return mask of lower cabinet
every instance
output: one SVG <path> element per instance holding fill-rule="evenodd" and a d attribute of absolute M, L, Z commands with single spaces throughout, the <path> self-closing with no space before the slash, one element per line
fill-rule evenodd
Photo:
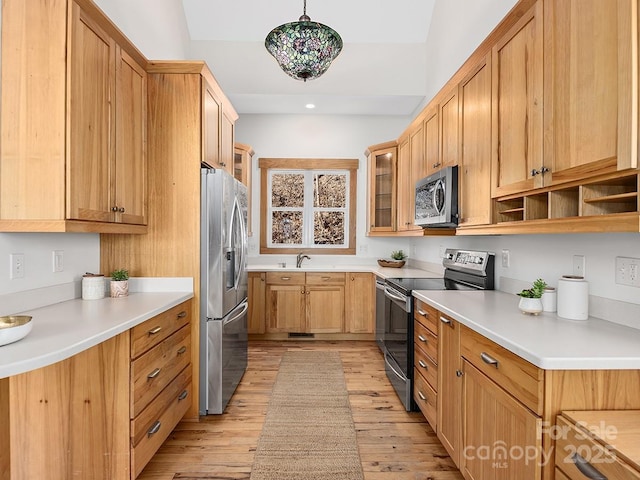
<path fill-rule="evenodd" d="M 447 400 L 441 402 L 438 417 L 439 428 L 437 432 L 438 437 L 457 466 L 461 465 L 460 459 L 462 438 L 461 402 L 462 396 L 462 359 L 460 353 L 460 340 L 461 324 L 450 317 L 438 312 L 439 330 L 439 369 L 441 373 L 439 380 L 439 390 L 442 398 Z"/>
<path fill-rule="evenodd" d="M 249 334 L 311 333 L 326 334 L 363 334 L 374 335 L 375 288 L 375 281 L 373 273 L 313 272 L 270 271 L 272 272 L 249 272 Z"/>
<path fill-rule="evenodd" d="M 192 384 L 190 331 L 191 315 L 191 301 L 187 301 L 135 327 L 71 357 L 51 365 L 0 380 L 0 480 L 64 479 L 103 480 L 130 480 L 135 479 L 189 408 Z"/>

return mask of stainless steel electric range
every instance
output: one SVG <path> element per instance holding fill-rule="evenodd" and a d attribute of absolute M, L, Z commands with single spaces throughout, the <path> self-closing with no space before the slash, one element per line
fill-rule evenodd
<path fill-rule="evenodd" d="M 495 256 L 492 252 L 451 249 L 447 249 L 443 258 L 444 274 L 443 278 L 386 278 L 384 288 L 384 303 L 378 302 L 377 308 L 383 307 L 384 328 L 378 328 L 376 332 L 377 340 L 383 351 L 387 376 L 395 389 L 407 411 L 416 410 L 412 397 L 413 357 L 413 290 L 494 290 L 494 272 Z"/>

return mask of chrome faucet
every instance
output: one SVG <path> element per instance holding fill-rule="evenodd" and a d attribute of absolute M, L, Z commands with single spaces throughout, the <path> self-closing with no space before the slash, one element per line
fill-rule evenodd
<path fill-rule="evenodd" d="M 311 258 L 307 255 L 303 255 L 303 254 L 301 251 L 297 256 L 296 262 L 296 266 L 297 268 L 301 268 L 302 262 L 305 259 L 309 259 Z"/>

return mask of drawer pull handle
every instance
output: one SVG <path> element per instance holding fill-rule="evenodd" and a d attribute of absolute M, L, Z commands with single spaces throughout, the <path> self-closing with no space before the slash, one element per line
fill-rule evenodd
<path fill-rule="evenodd" d="M 427 339 L 421 335 L 418 335 L 418 339 L 422 342 L 427 343 Z"/>
<path fill-rule="evenodd" d="M 453 327 L 453 324 L 451 320 L 441 316 L 440 319 L 440 321 L 444 324 L 449 325 L 447 326 Z"/>
<path fill-rule="evenodd" d="M 481 352 L 480 356 L 483 361 L 487 364 L 495 366 L 495 368 L 498 368 L 498 360 L 495 359 L 489 355 L 484 352 Z"/>
<path fill-rule="evenodd" d="M 178 355 L 182 355 L 183 354 L 187 351 L 187 347 L 186 346 L 182 346 L 177 352 Z"/>
<path fill-rule="evenodd" d="M 329 276 L 322 276 L 321 279 L 324 280 L 329 280 L 332 278 Z"/>
<path fill-rule="evenodd" d="M 150 437 L 159 431 L 161 427 L 161 422 L 156 420 L 153 424 L 149 429 L 147 433 L 148 437 Z"/>
<path fill-rule="evenodd" d="M 188 392 L 187 390 L 183 390 L 178 397 L 179 402 L 180 401 L 183 400 L 188 397 Z"/>
<path fill-rule="evenodd" d="M 418 314 L 426 318 L 428 317 L 428 313 L 427 312 L 420 309 L 418 309 Z"/>
<path fill-rule="evenodd" d="M 290 280 L 292 278 L 290 277 L 283 277 L 285 276 L 281 277 L 281 280 L 286 281 Z"/>
<path fill-rule="evenodd" d="M 583 475 L 592 480 L 607 480 L 607 477 L 603 475 L 594 467 L 590 463 L 577 453 L 573 453 L 571 459 L 574 463 L 576 467 Z"/>
<path fill-rule="evenodd" d="M 148 379 L 152 379 L 156 377 L 160 374 L 161 370 L 160 368 L 155 368 L 147 377 Z"/>
<path fill-rule="evenodd" d="M 158 326 L 148 331 L 149 336 L 150 335 L 154 335 L 158 333 L 162 330 L 162 327 L 160 326 Z"/>
<path fill-rule="evenodd" d="M 420 391 L 418 391 L 418 395 L 422 400 L 426 402 L 427 400 L 426 396 Z"/>
<path fill-rule="evenodd" d="M 177 314 L 177 318 L 183 318 L 187 316 L 187 312 L 185 311 L 181 311 L 181 312 Z"/>
<path fill-rule="evenodd" d="M 421 367 L 428 370 L 428 365 L 421 360 L 418 361 L 420 362 L 418 362 L 420 366 Z"/>

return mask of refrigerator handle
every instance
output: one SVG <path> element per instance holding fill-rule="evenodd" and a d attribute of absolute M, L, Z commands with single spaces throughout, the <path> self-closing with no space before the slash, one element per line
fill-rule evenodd
<path fill-rule="evenodd" d="M 248 308 L 248 302 L 244 301 L 235 309 L 241 308 L 240 312 L 232 316 L 233 312 L 233 310 L 230 314 L 228 318 L 223 321 L 223 326 L 228 324 L 236 320 L 241 317 L 247 312 Z"/>
<path fill-rule="evenodd" d="M 244 237 L 245 233 L 241 210 L 237 198 L 235 198 L 234 201 L 230 232 L 230 250 L 233 254 L 233 260 L 230 266 L 230 274 L 228 283 L 230 283 L 229 288 L 237 288 L 240 280 L 240 271 L 244 269 L 245 255 Z M 240 239 L 239 252 L 239 262 L 236 262 L 236 253 L 238 250 L 238 245 L 233 244 L 235 238 L 235 243 Z"/>

